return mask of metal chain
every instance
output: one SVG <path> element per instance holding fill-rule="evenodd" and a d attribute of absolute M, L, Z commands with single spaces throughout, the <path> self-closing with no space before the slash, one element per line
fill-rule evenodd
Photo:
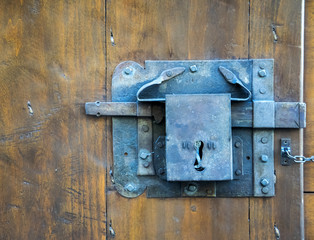
<path fill-rule="evenodd" d="M 294 155 L 296 156 L 291 155 L 289 150 L 286 149 L 285 151 L 287 155 L 288 158 L 293 159 L 295 163 L 303 163 L 311 161 L 314 162 L 314 156 L 312 156 L 308 158 L 304 156 Z"/>

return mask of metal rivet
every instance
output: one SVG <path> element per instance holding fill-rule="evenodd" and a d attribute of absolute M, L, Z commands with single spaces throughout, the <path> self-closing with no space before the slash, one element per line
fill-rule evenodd
<path fill-rule="evenodd" d="M 189 184 L 187 189 L 189 192 L 193 192 L 197 191 L 197 186 L 193 184 Z"/>
<path fill-rule="evenodd" d="M 190 65 L 190 71 L 193 73 L 198 71 L 196 70 L 198 70 L 196 65 L 192 65 L 191 67 Z"/>
<path fill-rule="evenodd" d="M 269 141 L 268 140 L 266 137 L 262 137 L 264 138 L 261 138 L 261 142 L 264 144 L 265 144 Z"/>
<path fill-rule="evenodd" d="M 133 69 L 129 67 L 125 68 L 124 72 L 126 75 L 130 75 L 133 71 Z"/>
<path fill-rule="evenodd" d="M 260 88 L 259 91 L 261 94 L 265 94 L 266 93 L 266 89 L 264 88 Z"/>
<path fill-rule="evenodd" d="M 131 184 L 130 183 L 126 185 L 125 188 L 127 191 L 132 192 L 135 190 L 135 187 Z"/>
<path fill-rule="evenodd" d="M 261 159 L 262 162 L 267 162 L 268 160 L 268 156 L 266 155 L 261 155 L 260 159 Z"/>
<path fill-rule="evenodd" d="M 258 75 L 261 77 L 266 77 L 266 75 L 267 75 L 265 70 L 260 70 L 259 72 L 258 70 Z"/>
<path fill-rule="evenodd" d="M 150 162 L 146 161 L 144 163 L 143 161 L 143 165 L 146 169 L 147 168 L 150 166 Z"/>
<path fill-rule="evenodd" d="M 172 75 L 172 71 L 167 71 L 166 73 L 167 77 L 171 77 Z"/>
<path fill-rule="evenodd" d="M 145 159 L 150 155 L 144 152 L 141 152 L 140 155 L 141 160 L 142 159 Z"/>
<path fill-rule="evenodd" d="M 269 184 L 269 180 L 265 178 L 262 178 L 260 182 L 260 184 L 264 187 L 268 186 Z"/>
<path fill-rule="evenodd" d="M 235 142 L 235 147 L 238 148 L 242 145 L 241 144 L 240 142 Z"/>
<path fill-rule="evenodd" d="M 269 188 L 267 187 L 263 187 L 262 189 L 262 193 L 267 194 L 269 192 Z"/>
<path fill-rule="evenodd" d="M 100 106 L 100 101 L 96 101 L 95 104 L 97 107 Z"/>
<path fill-rule="evenodd" d="M 149 131 L 149 127 L 147 125 L 143 125 L 142 127 L 142 131 L 147 132 Z"/>
<path fill-rule="evenodd" d="M 242 174 L 242 171 L 239 169 L 238 168 L 235 172 L 236 175 L 238 176 Z"/>
<path fill-rule="evenodd" d="M 260 63 L 259 65 L 260 69 L 264 69 L 266 66 L 266 64 L 264 63 Z"/>

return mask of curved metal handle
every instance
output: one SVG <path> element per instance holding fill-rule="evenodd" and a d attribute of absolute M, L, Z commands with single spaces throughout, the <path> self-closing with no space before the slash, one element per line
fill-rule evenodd
<path fill-rule="evenodd" d="M 158 101 L 161 102 L 165 101 L 165 98 L 161 98 L 145 99 L 141 99 L 140 96 L 141 92 L 147 88 L 153 85 L 159 85 L 165 81 L 166 81 L 175 77 L 181 74 L 185 71 L 185 68 L 183 67 L 177 67 L 175 68 L 169 69 L 162 72 L 159 77 L 152 81 L 142 86 L 138 91 L 136 95 L 137 97 L 137 101 L 142 102 L 154 102 Z"/>
<path fill-rule="evenodd" d="M 222 74 L 226 81 L 230 83 L 231 84 L 237 84 L 241 86 L 248 94 L 248 97 L 244 98 L 231 98 L 231 101 L 246 101 L 250 99 L 252 95 L 250 90 L 246 87 L 244 85 L 241 80 L 238 79 L 235 74 L 226 68 L 221 66 L 219 68 L 220 73 Z"/>

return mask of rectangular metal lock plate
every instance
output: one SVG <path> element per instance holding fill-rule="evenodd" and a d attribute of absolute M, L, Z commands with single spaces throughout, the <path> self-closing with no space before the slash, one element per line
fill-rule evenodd
<path fill-rule="evenodd" d="M 191 94 L 187 95 L 166 95 L 166 155 L 167 177 L 167 181 L 210 181 L 233 180 L 232 154 L 231 115 L 231 105 L 230 94 L 198 94 L 196 95 Z"/>
<path fill-rule="evenodd" d="M 145 67 L 133 61 L 122 62 L 116 67 L 112 79 L 112 102 L 86 102 L 86 114 L 98 116 L 112 116 L 113 146 L 113 158 L 114 162 L 112 179 L 118 192 L 125 197 L 132 198 L 146 192 L 147 197 L 239 197 L 271 197 L 275 195 L 274 158 L 274 128 L 305 128 L 305 103 L 297 102 L 274 102 L 274 61 L 270 59 L 244 59 L 242 60 L 201 60 L 167 61 L 145 61 Z M 313 159 L 301 157 L 307 161 Z M 293 157 L 299 159 L 300 155 Z"/>

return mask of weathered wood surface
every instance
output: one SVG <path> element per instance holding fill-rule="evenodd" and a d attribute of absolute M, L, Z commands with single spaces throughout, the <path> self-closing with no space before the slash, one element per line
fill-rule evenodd
<path fill-rule="evenodd" d="M 84 102 L 96 99 L 105 100 L 105 7 L 103 1 L 72 1 L 2 0 L 0 4 L 0 52 L 0 213 L 0 239 L 100 239 L 106 236 L 106 199 L 105 195 L 106 165 L 106 145 L 105 141 L 106 127 L 104 120 L 86 117 L 84 111 Z M 28 109 L 29 100 L 32 110 Z"/>
<path fill-rule="evenodd" d="M 274 223 L 279 227 L 282 239 L 299 239 L 302 234 L 300 223 L 301 195 L 299 166 L 281 167 L 277 158 L 275 167 L 277 176 L 276 197 L 269 199 L 148 199 L 144 196 L 134 199 L 123 198 L 114 190 L 109 172 L 112 167 L 111 118 L 99 119 L 85 115 L 83 103 L 98 100 L 103 101 L 110 100 L 111 78 L 115 66 L 121 61 L 132 60 L 143 64 L 146 59 L 156 60 L 260 58 L 275 58 L 276 101 L 299 101 L 301 42 L 301 1 L 288 0 L 262 1 L 229 0 L 161 1 L 122 0 L 118 1 L 103 0 L 83 1 L 6 0 L 0 2 L 1 35 L 0 92 L 0 239 L 97 239 L 112 238 L 111 232 L 115 231 L 115 239 L 274 239 Z M 276 131 L 276 150 L 279 151 L 279 137 L 293 137 L 293 149 L 298 150 L 298 130 Z M 306 206 L 310 206 L 310 195 L 306 199 Z M 309 227 L 312 220 L 310 216 L 306 222 Z M 309 9 L 308 16 L 313 13 Z M 27 105 L 29 100 L 31 109 Z"/>
<path fill-rule="evenodd" d="M 305 1 L 305 56 L 304 87 L 304 94 L 305 100 L 307 104 L 307 127 L 304 132 L 304 153 L 306 156 L 310 156 L 314 155 L 314 100 L 313 96 L 314 92 L 314 27 L 314 2 L 310 0 Z M 314 194 L 314 168 L 313 164 L 308 163 L 304 165 L 304 184 L 305 220 L 305 235 L 306 239 L 314 239 Z"/>
<path fill-rule="evenodd" d="M 302 1 L 277 1 L 251 1 L 250 8 L 250 47 L 249 54 L 250 58 L 274 58 L 275 66 L 274 65 L 275 97 L 275 101 L 300 101 L 301 88 L 300 76 L 301 50 L 301 35 L 302 23 L 301 19 L 302 7 Z M 284 167 L 280 165 L 280 138 L 289 137 L 292 141 L 292 148 L 295 152 L 299 152 L 299 130 L 275 130 L 275 169 L 277 178 L 276 189 L 276 197 L 268 199 L 254 198 L 250 198 L 250 225 L 251 239 L 275 239 L 274 232 L 274 224 L 278 227 L 282 239 L 301 239 L 303 236 L 302 227 L 302 193 L 300 173 L 300 165 L 295 165 L 288 167 Z"/>

